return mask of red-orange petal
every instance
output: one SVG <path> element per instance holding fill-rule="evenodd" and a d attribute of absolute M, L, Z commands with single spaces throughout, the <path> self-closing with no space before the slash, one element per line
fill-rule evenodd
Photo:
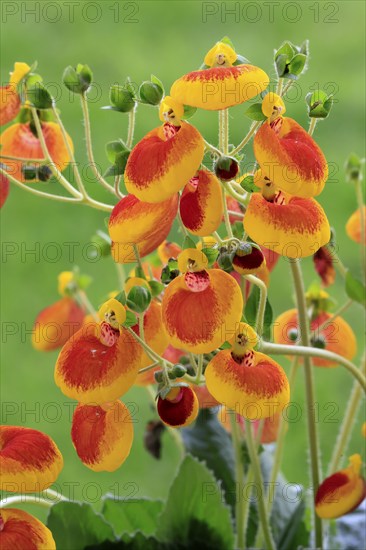
<path fill-rule="evenodd" d="M 75 410 L 72 422 L 71 438 L 76 451 L 82 462 L 89 468 L 96 472 L 105 471 L 111 472 L 120 467 L 129 455 L 133 440 L 133 426 L 131 416 L 127 407 L 120 400 L 99 406 L 85 405 L 79 404 Z"/>
<path fill-rule="evenodd" d="M 110 347 L 103 344 L 97 336 L 99 327 L 96 323 L 92 323 L 77 332 L 73 337 L 69 339 L 62 349 L 57 360 L 55 368 L 55 381 L 65 395 L 82 403 L 89 403 L 102 404 L 109 401 L 114 401 L 124 394 L 133 384 L 137 376 L 143 352 L 142 348 L 128 332 L 122 328 L 116 342 Z"/>
<path fill-rule="evenodd" d="M 322 312 L 311 324 L 311 330 L 314 334 L 317 340 L 320 336 L 325 342 L 325 349 L 338 354 L 347 359 L 352 360 L 356 353 L 357 349 L 357 343 L 355 335 L 348 323 L 341 317 L 336 317 L 332 322 L 327 324 L 319 332 L 318 327 L 331 318 L 331 314 L 327 312 Z M 290 345 L 294 345 L 300 341 L 300 334 L 298 322 L 297 309 L 291 309 L 281 314 L 275 321 L 273 328 L 273 335 L 275 343 Z M 311 360 L 315 366 L 322 367 L 335 367 L 339 365 L 336 362 L 326 359 L 315 357 Z M 298 331 L 298 339 L 294 341 L 290 337 L 291 333 L 294 329 Z"/>
<path fill-rule="evenodd" d="M 166 138 L 164 132 L 164 125 L 149 132 L 131 151 L 124 174 L 124 180 L 128 192 L 133 194 L 140 200 L 152 203 L 164 201 L 178 192 L 194 175 L 202 160 L 204 152 L 204 141 L 199 132 L 191 125 L 183 121 L 180 127 L 172 137 Z"/>
<path fill-rule="evenodd" d="M 63 466 L 63 458 L 58 448 L 52 439 L 48 435 L 33 429 L 15 426 L 0 426 L 0 463 L 1 479 L 0 490 L 21 493 L 26 492 L 40 492 L 51 486 L 56 480 Z"/>
<path fill-rule="evenodd" d="M 112 253 L 114 260 L 118 263 L 130 263 L 137 262 L 132 244 L 138 245 L 140 257 L 143 257 L 156 249 L 166 238 L 170 230 L 178 209 L 178 195 L 176 194 L 165 201 L 154 204 L 143 202 L 133 195 L 129 195 L 125 197 L 114 207 L 109 220 L 109 232 L 112 242 Z"/>
<path fill-rule="evenodd" d="M 159 416 L 164 423 L 175 428 L 189 425 L 196 419 L 199 409 L 198 399 L 195 393 L 190 387 L 182 386 L 179 390 L 178 396 L 172 401 L 169 398 L 163 399 L 160 396 L 157 401 L 157 408 Z M 174 388 L 175 391 L 178 388 Z"/>
<path fill-rule="evenodd" d="M 319 195 L 323 189 L 328 176 L 328 168 L 326 160 L 320 148 L 309 134 L 293 119 L 284 116 L 281 120 L 277 119 L 273 124 L 268 120 L 260 127 L 254 139 L 254 152 L 263 174 L 276 184 L 282 190 L 299 197 L 307 198 Z"/>
<path fill-rule="evenodd" d="M 266 200 L 261 193 L 253 193 L 244 217 L 244 229 L 253 240 L 259 244 L 269 248 L 278 254 L 292 258 L 311 256 L 322 246 L 328 243 L 330 239 L 330 226 L 324 211 L 320 205 L 313 199 L 307 199 L 291 196 L 286 204 L 277 204 Z"/>
<path fill-rule="evenodd" d="M 170 91 L 170 95 L 180 103 L 208 110 L 219 110 L 243 103 L 262 92 L 269 85 L 269 77 L 263 70 L 253 65 L 245 64 L 229 67 L 217 67 L 191 72 L 183 76 L 174 82 Z"/>
<path fill-rule="evenodd" d="M 0 548 L 3 550 L 56 550 L 56 545 L 51 532 L 47 527 L 36 518 L 25 511 L 11 508 L 3 508 L 0 512 Z"/>
<path fill-rule="evenodd" d="M 317 515 L 323 519 L 335 519 L 350 512 L 359 506 L 366 496 L 366 480 L 358 474 L 361 464 L 361 458 L 358 454 L 350 456 L 350 465 L 343 469 L 326 478 L 318 488 L 315 498 L 315 507 Z"/>
<path fill-rule="evenodd" d="M 199 170 L 196 174 L 184 188 L 180 201 L 180 213 L 182 221 L 186 228 L 192 233 L 199 236 L 206 236 L 217 230 L 220 225 L 223 213 L 223 204 L 221 186 L 219 181 L 213 173 L 207 170 Z"/>
<path fill-rule="evenodd" d="M 242 314 L 243 300 L 239 285 L 229 274 L 217 269 L 210 269 L 209 274 L 210 283 L 206 289 L 199 292 L 193 292 L 186 287 L 184 275 L 179 276 L 170 283 L 165 291 L 162 303 L 163 311 L 163 321 L 173 346 L 189 350 L 194 353 L 208 353 L 219 347 L 222 343 L 233 335 L 236 324 L 240 321 Z"/>
<path fill-rule="evenodd" d="M 209 391 L 217 400 L 228 408 L 232 409 L 245 418 L 254 419 L 267 418 L 280 411 L 288 404 L 290 397 L 290 390 L 288 381 L 285 373 L 279 364 L 266 355 L 255 351 L 251 351 L 253 364 L 248 366 L 243 362 L 239 365 L 232 357 L 231 350 L 227 349 L 219 352 L 209 363 L 205 371 L 206 384 Z"/>
<path fill-rule="evenodd" d="M 358 243 L 361 243 L 361 209 L 359 208 L 351 215 L 346 224 L 346 232 L 349 238 Z M 365 223 L 366 223 L 366 207 L 364 204 L 363 208 L 363 212 Z M 366 224 L 364 229 L 364 233 L 366 236 Z"/>
<path fill-rule="evenodd" d="M 70 297 L 65 296 L 53 304 L 42 310 L 38 315 L 35 321 L 32 334 L 32 344 L 34 348 L 40 351 L 51 351 L 63 346 L 72 335 L 80 329 L 84 321 L 85 313 L 83 309 Z"/>
<path fill-rule="evenodd" d="M 29 123 L 24 124 L 16 123 L 5 129 L 0 138 L 1 151 L 3 155 L 8 155 L 32 159 L 33 158 L 39 159 L 44 157 L 39 140 L 31 131 Z M 42 131 L 48 150 L 53 161 L 59 171 L 63 171 L 69 163 L 70 159 L 66 145 L 64 142 L 62 132 L 58 124 L 51 122 L 42 122 Z M 17 161 L 7 160 L 6 164 L 8 173 L 20 181 L 25 181 L 22 174 L 22 163 Z M 67 136 L 69 145 L 73 152 L 73 144 L 70 137 Z"/>
<path fill-rule="evenodd" d="M 323 246 L 314 254 L 313 258 L 314 266 L 316 271 L 320 277 L 324 286 L 326 287 L 334 283 L 336 275 L 335 269 L 333 265 L 333 257 L 331 253 L 327 247 Z"/>
<path fill-rule="evenodd" d="M 17 94 L 16 86 L 12 84 L 8 84 L 8 85 L 0 87 L 0 125 L 4 125 L 10 122 L 16 117 L 19 112 L 21 104 L 20 98 L 18 92 Z"/>

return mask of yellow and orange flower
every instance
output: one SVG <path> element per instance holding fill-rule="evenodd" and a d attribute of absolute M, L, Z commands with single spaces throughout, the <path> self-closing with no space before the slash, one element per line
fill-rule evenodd
<path fill-rule="evenodd" d="M 195 420 L 199 411 L 199 403 L 196 394 L 190 387 L 184 386 L 180 386 L 172 388 L 165 399 L 159 397 L 157 401 L 157 411 L 162 421 L 167 425 L 175 428 L 187 426 Z"/>
<path fill-rule="evenodd" d="M 334 519 L 344 515 L 350 512 L 359 506 L 366 496 L 366 481 L 360 474 L 362 462 L 360 454 L 355 454 L 349 457 L 349 466 L 343 469 L 326 478 L 318 488 L 315 498 L 315 509 L 318 516 L 323 519 Z"/>
<path fill-rule="evenodd" d="M 260 128 L 254 138 L 254 150 L 255 156 L 265 176 L 274 181 L 280 189 L 298 197 L 309 198 L 319 195 L 323 189 L 328 176 L 328 166 L 325 158 L 321 150 L 309 134 L 293 119 L 279 117 L 275 121 L 267 120 Z"/>
<path fill-rule="evenodd" d="M 361 209 L 357 209 L 349 218 L 346 224 L 346 232 L 349 238 L 358 243 L 361 243 Z M 365 221 L 366 219 L 366 207 L 364 204 L 363 209 L 363 215 Z M 364 234 L 366 234 L 366 225 L 364 229 Z"/>
<path fill-rule="evenodd" d="M 141 347 L 122 325 L 126 317 L 126 310 L 119 301 L 110 298 L 101 308 L 99 312 L 101 323 L 89 323 L 87 327 L 82 328 L 65 344 L 60 353 L 55 366 L 55 381 L 65 395 L 82 403 L 91 403 L 102 404 L 110 401 L 114 401 L 126 392 L 134 383 L 139 370 L 143 352 Z"/>
<path fill-rule="evenodd" d="M 315 269 L 322 281 L 324 288 L 334 283 L 336 275 L 335 269 L 333 265 L 333 257 L 329 249 L 325 246 L 323 246 L 314 254 L 313 259 Z"/>
<path fill-rule="evenodd" d="M 17 90 L 17 86 L 21 81 L 29 72 L 31 68 L 26 63 L 20 62 L 16 62 L 14 65 L 14 70 L 10 75 L 9 83 L 5 86 L 0 87 L 0 125 L 4 125 L 13 120 L 19 112 L 21 105 L 21 100 Z"/>
<path fill-rule="evenodd" d="M 235 271 L 239 273 L 240 275 L 257 274 L 259 270 L 263 269 L 266 265 L 266 261 L 264 255 L 259 247 L 255 246 L 250 243 L 244 243 L 237 249 L 233 258 L 232 264 Z"/>
<path fill-rule="evenodd" d="M 286 375 L 281 366 L 268 356 L 253 350 L 257 343 L 257 336 L 251 327 L 244 323 L 240 323 L 231 342 L 233 348 L 223 350 L 217 353 L 207 366 L 205 372 L 206 384 L 209 391 L 218 401 L 242 416 L 251 420 L 270 417 L 275 413 L 280 411 L 288 404 L 290 397 L 290 389 Z"/>
<path fill-rule="evenodd" d="M 63 467 L 63 458 L 58 448 L 54 442 L 48 435 L 33 429 L 15 426 L 0 426 L 0 465 L 1 477 L 0 490 L 21 493 L 40 492 L 51 486 L 56 480 Z"/>
<path fill-rule="evenodd" d="M 166 114 L 170 121 L 151 131 L 132 149 L 128 159 L 124 175 L 124 180 L 128 192 L 136 196 L 139 200 L 154 203 L 165 201 L 180 191 L 195 174 L 203 158 L 204 152 L 204 140 L 196 128 L 184 121 L 180 120 L 178 111 L 175 106 L 176 112 L 169 108 Z M 174 116 L 174 122 L 170 118 Z"/>
<path fill-rule="evenodd" d="M 44 157 L 39 139 L 32 132 L 29 123 L 17 123 L 10 126 L 1 134 L 0 139 L 1 151 L 3 155 L 8 155 L 30 159 L 39 159 Z M 70 161 L 69 154 L 59 125 L 53 122 L 42 122 L 42 131 L 48 151 L 57 169 L 61 172 L 66 168 Z M 20 181 L 25 181 L 22 172 L 22 161 L 7 160 L 6 163 L 8 173 Z M 67 136 L 68 143 L 73 152 L 73 144 L 71 138 Z"/>
<path fill-rule="evenodd" d="M 37 316 L 33 327 L 32 338 L 32 344 L 35 349 L 39 351 L 52 351 L 64 345 L 71 336 L 80 329 L 83 323 L 85 315 L 84 309 L 77 304 L 73 298 L 65 296 L 53 304 L 43 309 Z"/>
<path fill-rule="evenodd" d="M 308 199 L 290 196 L 281 192 L 275 195 L 274 200 L 267 200 L 260 192 L 252 194 L 243 222 L 245 231 L 257 244 L 270 247 L 275 253 L 292 258 L 311 256 L 322 246 L 328 243 L 330 239 L 330 228 L 328 220 L 322 207 L 312 198 Z"/>
<path fill-rule="evenodd" d="M 206 256 L 197 249 L 186 249 L 178 256 L 178 266 L 182 274 L 169 283 L 165 291 L 162 303 L 163 311 L 163 322 L 173 346 L 186 349 L 194 353 L 209 353 L 221 345 L 227 338 L 227 334 L 233 334 L 236 325 L 240 320 L 242 314 L 243 300 L 239 285 L 229 274 L 217 269 L 206 270 L 208 262 Z"/>
<path fill-rule="evenodd" d="M 133 195 L 129 195 L 125 197 L 114 207 L 109 220 L 109 232 L 112 242 L 112 256 L 116 263 L 129 263 L 136 262 L 136 256 L 133 248 L 133 244 L 137 245 L 141 257 L 145 256 L 157 248 L 166 238 L 170 230 L 178 209 L 178 195 L 176 194 L 164 201 L 154 204 L 142 202 Z"/>
<path fill-rule="evenodd" d="M 182 221 L 186 228 L 192 233 L 199 236 L 206 236 L 217 230 L 221 222 L 223 214 L 223 204 L 221 187 L 219 181 L 213 173 L 207 170 L 199 170 L 184 188 L 180 201 L 180 213 Z"/>
<path fill-rule="evenodd" d="M 86 466 L 96 472 L 105 471 L 111 472 L 120 467 L 129 455 L 133 440 L 133 426 L 129 409 L 120 401 L 115 401 L 96 406 L 79 404 L 75 410 L 72 422 L 71 436 L 73 444 L 79 457 Z"/>
<path fill-rule="evenodd" d="M 315 334 L 312 338 L 316 345 L 316 341 L 320 342 L 322 348 L 335 353 L 350 360 L 356 355 L 357 345 L 355 334 L 347 322 L 342 317 L 338 316 L 319 331 L 319 327 L 333 316 L 330 313 L 323 311 L 311 322 L 311 331 Z M 291 309 L 281 314 L 276 320 L 273 327 L 273 331 L 274 341 L 281 344 L 292 345 L 296 344 L 296 340 L 300 340 L 300 332 L 298 322 L 297 309 Z M 336 367 L 337 363 L 328 359 L 315 357 L 311 360 L 315 366 L 324 367 Z"/>
<path fill-rule="evenodd" d="M 188 105 L 208 110 L 219 110 L 243 103 L 262 92 L 269 85 L 269 76 L 261 69 L 251 64 L 243 64 L 233 65 L 237 59 L 237 55 L 233 49 L 225 43 L 219 42 L 206 54 L 205 63 L 209 68 L 188 73 L 174 82 L 170 92 L 172 97 L 184 105 Z"/>
<path fill-rule="evenodd" d="M 32 550 L 56 550 L 56 545 L 51 532 L 47 527 L 36 518 L 25 511 L 12 508 L 3 508 L 0 512 L 0 548 L 3 550 L 21 550 L 25 549 Z"/>

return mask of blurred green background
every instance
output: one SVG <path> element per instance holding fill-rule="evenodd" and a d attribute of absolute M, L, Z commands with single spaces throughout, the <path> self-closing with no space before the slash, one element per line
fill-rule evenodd
<path fill-rule="evenodd" d="M 62 72 L 68 64 L 87 63 L 93 69 L 95 84 L 90 103 L 93 142 L 96 160 L 105 169 L 108 164 L 104 150 L 105 142 L 126 137 L 127 115 L 104 111 L 99 108 L 108 104 L 108 87 L 129 77 L 138 84 L 154 73 L 162 80 L 167 91 L 175 79 L 200 65 L 206 52 L 225 34 L 232 39 L 237 51 L 274 77 L 273 52 L 286 39 L 298 44 L 310 39 L 310 67 L 289 96 L 286 113 L 307 127 L 305 96 L 309 89 L 321 88 L 334 93 L 335 103 L 329 119 L 318 124 L 314 135 L 332 166 L 331 180 L 319 199 L 337 233 L 340 255 L 344 263 L 359 275 L 359 248 L 345 236 L 344 224 L 356 207 L 355 191 L 344 180 L 343 163 L 351 150 L 361 155 L 364 149 L 363 126 L 364 87 L 364 3 L 360 1 L 332 2 L 202 2 L 191 1 L 159 2 L 58 2 L 58 10 L 53 2 L 2 2 L 1 79 L 4 84 L 15 61 L 38 62 L 38 70 L 58 100 L 64 122 L 74 142 L 77 160 L 83 165 L 86 161 L 81 112 L 77 96 L 71 96 L 61 85 Z M 145 423 L 155 416 L 145 389 L 133 389 L 122 399 L 135 409 L 135 439 L 131 455 L 121 469 L 113 474 L 94 474 L 80 463 L 72 446 L 70 436 L 70 402 L 53 383 L 53 369 L 57 353 L 39 353 L 32 349 L 30 342 L 31 327 L 38 312 L 57 299 L 57 274 L 76 265 L 94 278 L 89 297 L 97 306 L 117 284 L 116 270 L 111 259 L 90 261 L 86 246 L 96 229 L 104 229 L 105 213 L 81 206 L 65 205 L 35 197 L 13 187 L 1 215 L 3 249 L 2 264 L 2 422 L 38 428 L 52 436 L 62 451 L 65 461 L 58 488 L 67 496 L 73 482 L 76 497 L 89 501 L 97 500 L 103 492 L 118 490 L 119 496 L 165 496 L 179 459 L 179 454 L 169 436 L 165 433 L 162 459 L 158 462 L 143 450 L 142 440 Z M 327 465 L 352 385 L 351 377 L 340 367 L 334 370 L 314 369 L 322 460 Z M 300 406 L 299 420 L 290 425 L 284 457 L 284 472 L 290 481 L 308 485 L 308 453 L 304 404 L 304 382 L 300 368 L 291 398 Z M 270 298 L 276 315 L 293 306 L 293 291 L 286 260 L 282 259 L 271 277 Z M 248 106 L 242 105 L 231 110 L 230 142 L 238 143 L 251 123 L 243 114 Z M 211 112 L 197 112 L 192 121 L 210 142 L 217 142 L 217 115 Z M 159 123 L 156 109 L 146 106 L 139 106 L 135 136 L 137 140 Z M 359 363 L 363 337 L 362 312 L 355 304 L 344 316 L 358 334 L 359 350 L 354 362 Z M 112 199 L 85 173 L 88 190 L 94 197 L 107 201 Z M 340 305 L 347 299 L 339 275 L 330 292 Z M 361 452 L 360 419 L 351 440 L 350 451 Z M 316 278 L 310 258 L 303 261 L 307 286 Z M 75 258 L 70 257 L 68 243 L 75 243 Z M 33 508 L 33 512 L 44 518 L 45 511 Z M 281 357 L 281 362 L 288 370 L 289 362 Z M 249 146 L 248 160 L 252 158 Z"/>

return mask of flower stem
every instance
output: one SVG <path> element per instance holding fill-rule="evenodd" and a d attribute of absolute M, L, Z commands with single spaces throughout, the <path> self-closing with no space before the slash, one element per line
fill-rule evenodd
<path fill-rule="evenodd" d="M 267 298 L 267 288 L 265 284 L 262 280 L 257 277 L 253 275 L 246 275 L 245 279 L 259 287 L 260 291 L 260 297 L 257 311 L 255 328 L 257 333 L 260 338 L 263 332 L 264 320 L 265 311 Z"/>
<path fill-rule="evenodd" d="M 239 550 L 245 549 L 245 531 L 244 527 L 245 519 L 245 499 L 243 498 L 244 478 L 244 468 L 241 444 L 239 429 L 235 411 L 232 410 L 228 411 L 230 417 L 232 441 L 234 450 L 235 460 L 236 497 L 235 506 L 236 528 L 237 537 L 236 548 Z"/>
<path fill-rule="evenodd" d="M 90 314 L 93 316 L 94 320 L 98 323 L 100 322 L 100 319 L 95 309 L 86 294 L 84 290 L 78 289 L 74 292 L 76 297 Z"/>
<path fill-rule="evenodd" d="M 253 435 L 253 429 L 252 422 L 245 418 L 246 434 L 246 440 L 255 482 L 258 490 L 258 511 L 260 519 L 260 526 L 263 532 L 263 536 L 266 544 L 266 550 L 275 550 L 275 545 L 271 531 L 264 495 L 264 485 L 259 460 Z"/>
<path fill-rule="evenodd" d="M 345 278 L 347 273 L 347 268 L 346 268 L 336 252 L 334 248 L 327 245 L 327 247 L 332 256 L 333 262 L 337 268 L 342 277 Z"/>
<path fill-rule="evenodd" d="M 239 145 L 230 152 L 231 156 L 233 156 L 242 150 L 250 140 L 251 138 L 256 132 L 259 127 L 262 123 L 262 121 L 255 121 L 257 122 L 253 122 L 247 134 L 239 144 Z"/>
<path fill-rule="evenodd" d="M 116 267 L 119 289 L 122 290 L 123 290 L 126 278 L 124 268 L 122 264 L 115 262 L 114 263 Z"/>
<path fill-rule="evenodd" d="M 351 393 L 343 420 L 333 452 L 328 471 L 328 476 L 338 470 L 339 466 L 347 447 L 350 436 L 351 436 L 352 426 L 356 419 L 358 408 L 360 404 L 362 396 L 361 386 L 355 380 Z M 366 355 L 364 355 L 362 359 L 360 371 L 364 374 L 366 374 Z"/>
<path fill-rule="evenodd" d="M 276 90 L 276 94 L 280 96 L 284 95 L 283 94 L 283 87 L 284 79 L 280 77 L 277 83 Z"/>
<path fill-rule="evenodd" d="M 217 156 L 221 156 L 221 151 L 205 140 L 204 139 L 204 143 L 206 151 L 209 151 L 217 155 Z"/>
<path fill-rule="evenodd" d="M 317 432 L 315 418 L 315 399 L 313 377 L 311 359 L 309 355 L 304 355 L 304 365 L 305 387 L 307 418 L 311 473 L 313 495 L 315 495 L 319 486 L 320 475 L 319 454 Z M 301 340 L 304 347 L 309 347 L 310 343 L 310 338 L 309 321 L 307 315 L 305 296 L 305 292 L 300 263 L 298 259 L 294 259 L 290 263 L 295 290 L 301 336 Z M 321 549 L 323 545 L 322 526 L 322 522 L 313 509 L 313 517 L 315 532 L 315 544 L 317 549 Z"/>
<path fill-rule="evenodd" d="M 219 111 L 219 125 L 220 147 L 224 154 L 228 154 L 229 130 L 229 114 L 228 109 L 224 109 Z M 223 206 L 224 220 L 227 233 L 229 237 L 233 237 L 233 234 L 230 221 L 226 197 L 226 187 L 223 183 L 222 188 L 223 202 Z"/>
<path fill-rule="evenodd" d="M 87 153 L 88 159 L 92 170 L 98 182 L 108 191 L 113 194 L 115 194 L 114 186 L 112 186 L 103 178 L 98 169 L 95 161 L 94 156 L 92 145 L 91 136 L 90 119 L 89 114 L 88 105 L 85 92 L 80 95 L 81 103 L 83 114 L 85 130 L 85 134 Z"/>
<path fill-rule="evenodd" d="M 363 279 L 366 275 L 366 247 L 365 224 L 365 212 L 363 200 L 362 187 L 361 181 L 363 180 L 361 175 L 357 180 L 355 186 L 358 207 L 360 211 L 360 219 L 361 241 L 361 264 L 363 272 Z"/>
<path fill-rule="evenodd" d="M 201 355 L 198 355 L 198 363 L 196 377 L 196 383 L 199 384 L 201 380 L 203 368 L 203 354 L 199 354 Z"/>
<path fill-rule="evenodd" d="M 22 504 L 29 503 L 33 504 L 37 504 L 43 507 L 49 508 L 57 502 L 62 501 L 67 501 L 68 499 L 62 495 L 62 494 L 50 489 L 47 489 L 42 492 L 38 494 L 33 495 L 29 495 L 19 494 L 5 497 L 0 500 L 0 509 L 10 505 Z"/>
<path fill-rule="evenodd" d="M 128 132 L 127 136 L 126 145 L 129 149 L 132 147 L 134 134 L 136 115 L 136 104 L 134 107 L 128 114 L 129 119 L 128 120 Z"/>
<path fill-rule="evenodd" d="M 124 198 L 124 196 L 121 192 L 120 189 L 121 175 L 117 175 L 116 177 L 115 175 L 114 185 L 114 189 L 116 196 L 120 199 Z"/>
<path fill-rule="evenodd" d="M 308 133 L 311 137 L 313 135 L 318 119 L 314 118 L 311 118 L 310 124 L 309 126 Z"/>
<path fill-rule="evenodd" d="M 311 347 L 275 344 L 261 341 L 259 347 L 261 352 L 271 355 L 281 355 L 300 356 L 309 358 L 314 357 L 318 357 L 322 359 L 327 359 L 345 367 L 353 376 L 356 379 L 366 393 L 366 378 L 358 368 L 351 362 L 338 354 L 322 349 Z"/>

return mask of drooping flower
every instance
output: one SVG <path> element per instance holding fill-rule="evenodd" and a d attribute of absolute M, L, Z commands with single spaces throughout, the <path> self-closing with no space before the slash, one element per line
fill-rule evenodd
<path fill-rule="evenodd" d="M 0 426 L 0 467 L 1 475 L 0 490 L 19 493 L 40 492 L 51 486 L 56 480 L 63 467 L 63 458 L 57 446 L 49 436 L 37 430 L 15 426 Z"/>
<path fill-rule="evenodd" d="M 357 209 L 349 218 L 346 224 L 346 232 L 349 238 L 358 243 L 361 243 L 361 209 Z M 363 208 L 364 214 L 364 218 L 366 221 L 366 207 L 364 204 Z M 366 235 L 366 226 L 364 229 Z"/>
<path fill-rule="evenodd" d="M 30 159 L 40 159 L 44 157 L 39 140 L 33 133 L 31 129 L 30 123 L 17 123 L 6 128 L 0 137 L 1 150 L 2 154 Z M 66 168 L 70 161 L 69 154 L 59 125 L 53 122 L 42 122 L 42 131 L 48 151 L 57 169 L 61 172 Z M 20 181 L 25 181 L 22 171 L 22 162 L 13 160 L 7 160 L 6 163 L 8 173 Z M 71 139 L 67 134 L 67 139 L 72 152 L 73 150 L 73 144 Z"/>
<path fill-rule="evenodd" d="M 275 182 L 279 189 L 297 197 L 308 198 L 319 195 L 322 191 L 328 176 L 328 166 L 325 158 L 321 150 L 310 135 L 293 119 L 282 116 L 286 110 L 281 98 L 270 91 L 265 97 L 262 104 L 262 111 L 268 118 L 259 129 L 255 136 L 253 145 L 255 156 L 260 166 L 264 176 Z"/>
<path fill-rule="evenodd" d="M 2 174 L 0 174 L 0 208 L 2 208 L 8 196 L 9 192 L 9 181 L 7 177 L 6 177 Z"/>
<path fill-rule="evenodd" d="M 350 360 L 355 356 L 357 345 L 355 334 L 347 322 L 342 317 L 338 316 L 329 323 L 326 321 L 333 316 L 325 311 L 321 311 L 311 322 L 311 330 L 313 334 L 311 338 L 311 343 L 316 347 L 330 351 Z M 291 345 L 297 344 L 301 336 L 298 321 L 297 309 L 291 309 L 278 316 L 273 327 L 273 336 L 276 343 Z M 314 357 L 311 362 L 316 366 L 323 367 L 336 367 L 337 363 L 331 360 Z M 324 324 L 324 328 L 318 329 Z"/>
<path fill-rule="evenodd" d="M 218 401 L 242 416 L 251 420 L 270 417 L 277 412 L 281 411 L 289 402 L 290 394 L 289 384 L 285 373 L 279 364 L 269 357 L 253 349 L 258 342 L 257 336 L 251 327 L 244 323 L 240 323 L 232 340 L 232 348 L 219 351 L 208 365 L 205 371 L 206 384 L 209 391 Z"/>
<path fill-rule="evenodd" d="M 5 86 L 0 87 L 0 125 L 4 125 L 13 120 L 19 112 L 21 105 L 21 100 L 17 90 L 18 85 L 31 69 L 26 63 L 20 62 L 16 62 L 14 65 L 14 70 L 10 75 L 9 83 Z"/>
<path fill-rule="evenodd" d="M 315 269 L 322 281 L 324 288 L 334 283 L 335 279 L 336 273 L 335 269 L 333 265 L 333 258 L 331 253 L 329 249 L 325 246 L 323 246 L 314 254 L 313 259 Z"/>
<path fill-rule="evenodd" d="M 178 195 L 176 193 L 167 200 L 154 204 L 142 202 L 133 195 L 129 195 L 120 200 L 114 208 L 110 216 L 108 229 L 112 242 L 112 255 L 114 260 L 118 263 L 129 263 L 136 262 L 136 256 L 133 248 L 133 244 L 137 245 L 140 257 L 144 257 L 158 247 L 166 238 L 170 230 L 178 209 Z"/>
<path fill-rule="evenodd" d="M 196 249 L 186 249 L 178 256 L 178 267 L 182 274 L 171 281 L 165 291 L 162 303 L 163 313 L 163 322 L 173 346 L 186 349 L 194 353 L 209 353 L 221 345 L 227 338 L 227 334 L 232 334 L 242 315 L 243 301 L 239 285 L 230 275 L 219 269 L 211 269 L 207 271 L 208 260 L 204 254 Z"/>
<path fill-rule="evenodd" d="M 124 179 L 127 190 L 140 200 L 151 203 L 158 203 L 170 198 L 183 188 L 195 174 L 199 167 L 204 155 L 204 141 L 197 129 L 180 118 L 184 113 L 183 106 L 166 96 L 163 101 L 160 110 L 160 116 L 164 123 L 163 125 L 150 131 L 132 150 L 128 159 L 124 175 Z"/>
<path fill-rule="evenodd" d="M 157 402 L 157 411 L 162 421 L 169 426 L 176 428 L 186 426 L 192 423 L 197 417 L 199 409 L 199 405 L 197 397 L 194 391 L 190 387 L 184 386 L 179 386 L 171 389 L 165 399 L 159 396 Z"/>
<path fill-rule="evenodd" d="M 244 229 L 253 240 L 260 245 L 270 247 L 275 253 L 292 258 L 304 257 L 312 255 L 322 246 L 328 243 L 330 239 L 330 228 L 328 220 L 322 207 L 313 198 L 307 199 L 291 196 L 282 192 L 277 192 L 274 185 L 274 192 L 268 187 L 261 193 L 257 192 L 252 193 L 248 207 L 243 220 Z M 267 189 L 271 194 L 266 196 Z M 268 186 L 273 186 L 270 181 Z"/>
<path fill-rule="evenodd" d="M 206 236 L 217 230 L 221 222 L 223 211 L 223 206 L 222 193 L 220 183 L 214 174 L 207 170 L 199 170 L 196 174 L 187 184 L 184 188 L 180 201 L 180 206 L 179 206 L 181 218 L 184 225 L 193 235 Z"/>
<path fill-rule="evenodd" d="M 322 482 L 317 491 L 315 498 L 315 509 L 318 516 L 323 519 L 332 519 L 337 518 L 350 512 L 359 506 L 366 496 L 366 481 L 360 474 L 362 462 L 360 454 L 355 454 L 349 457 L 349 465 L 345 468 L 328 477 Z"/>
<path fill-rule="evenodd" d="M 3 508 L 0 512 L 0 549 L 5 550 L 56 550 L 56 545 L 51 532 L 45 525 L 32 515 L 22 510 L 11 508 Z"/>
<path fill-rule="evenodd" d="M 266 261 L 264 255 L 259 247 L 251 243 L 242 243 L 237 249 L 233 258 L 232 264 L 235 271 L 242 275 L 255 274 L 262 268 L 266 265 Z"/>
<path fill-rule="evenodd" d="M 99 324 L 90 322 L 87 327 L 82 328 L 65 344 L 60 353 L 55 366 L 55 381 L 65 395 L 82 403 L 90 403 L 101 404 L 118 399 L 133 385 L 139 370 L 143 351 L 141 347 L 122 325 L 126 318 L 126 310 L 118 300 L 110 299 L 99 309 L 99 315 L 102 320 Z"/>
<path fill-rule="evenodd" d="M 111 472 L 120 467 L 129 455 L 133 440 L 133 425 L 129 409 L 120 401 L 115 401 L 96 406 L 79 404 L 75 410 L 72 421 L 71 439 L 79 457 L 86 466 L 96 472 L 105 471 Z"/>
<path fill-rule="evenodd" d="M 250 64 L 236 64 L 238 57 L 235 51 L 229 45 L 219 41 L 206 55 L 204 62 L 208 68 L 191 72 L 176 80 L 171 87 L 171 96 L 182 104 L 209 110 L 220 110 L 243 103 L 262 92 L 269 85 L 269 77 L 262 69 Z"/>

